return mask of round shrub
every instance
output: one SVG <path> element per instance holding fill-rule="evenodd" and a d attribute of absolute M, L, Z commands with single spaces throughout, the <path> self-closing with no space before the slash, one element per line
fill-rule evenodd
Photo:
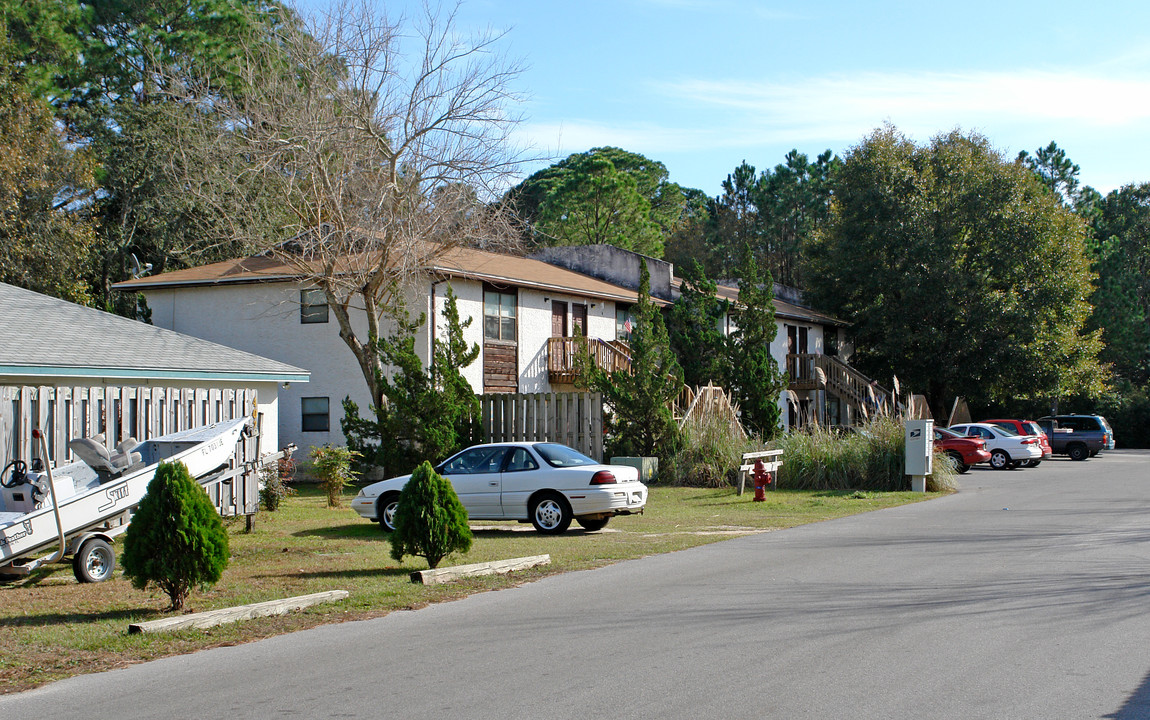
<path fill-rule="evenodd" d="M 229 559 L 228 537 L 222 521 L 203 488 L 193 480 L 185 464 L 179 462 L 160 464 L 126 531 L 121 562 L 125 575 L 137 589 L 144 589 L 150 584 L 156 585 L 169 596 L 172 610 L 180 610 L 192 588 L 213 584 L 221 578 Z"/>
<path fill-rule="evenodd" d="M 394 520 L 396 529 L 391 535 L 391 557 L 400 562 L 404 555 L 422 556 L 427 560 L 429 568 L 434 569 L 444 557 L 455 551 L 466 553 L 472 545 L 472 536 L 468 523 L 468 515 L 450 483 L 436 472 L 426 460 L 416 469 L 400 494 Z"/>

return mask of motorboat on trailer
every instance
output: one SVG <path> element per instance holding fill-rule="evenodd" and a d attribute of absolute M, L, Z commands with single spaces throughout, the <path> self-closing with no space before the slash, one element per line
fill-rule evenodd
<path fill-rule="evenodd" d="M 130 519 L 162 462 L 182 462 L 201 484 L 211 483 L 227 465 L 250 421 L 246 416 L 198 428 L 171 433 L 138 443 L 131 437 L 109 451 L 102 436 L 70 440 L 68 447 L 79 460 L 59 466 L 41 468 L 36 460 L 31 468 L 21 459 L 10 460 L 0 475 L 0 575 L 26 575 L 41 565 L 72 555 L 74 574 L 80 582 L 100 582 L 111 576 L 116 560 L 110 545 L 114 537 L 127 529 Z M 35 431 L 44 458 L 48 455 L 43 438 Z M 55 545 L 59 547 L 48 556 L 35 557 Z"/>

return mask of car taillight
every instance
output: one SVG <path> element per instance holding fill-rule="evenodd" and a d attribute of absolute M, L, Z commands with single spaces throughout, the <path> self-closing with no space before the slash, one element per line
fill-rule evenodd
<path fill-rule="evenodd" d="M 1034 444 L 1039 442 L 1038 438 L 1034 437 L 1027 437 L 1022 440 L 1022 444 Z"/>
<path fill-rule="evenodd" d="M 617 482 L 616 477 L 610 471 L 602 470 L 595 473 L 592 477 L 590 483 L 592 485 L 613 484 Z"/>

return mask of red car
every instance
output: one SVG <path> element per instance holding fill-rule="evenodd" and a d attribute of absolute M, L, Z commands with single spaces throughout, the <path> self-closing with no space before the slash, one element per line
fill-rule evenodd
<path fill-rule="evenodd" d="M 973 464 L 989 462 L 993 454 L 987 450 L 983 439 L 963 436 L 944 428 L 935 427 L 933 432 L 934 448 L 945 452 L 953 464 L 957 472 L 966 473 Z"/>
<path fill-rule="evenodd" d="M 1026 463 L 1026 467 L 1036 467 L 1043 460 L 1053 457 L 1052 447 L 1049 438 L 1043 429 L 1035 421 L 1029 420 L 1007 419 L 982 420 L 982 422 L 992 424 L 1020 435 L 1038 436 L 1043 455 L 1041 459 L 1031 460 Z"/>

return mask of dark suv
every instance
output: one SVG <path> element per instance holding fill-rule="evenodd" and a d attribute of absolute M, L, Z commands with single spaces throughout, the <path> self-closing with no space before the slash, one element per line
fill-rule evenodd
<path fill-rule="evenodd" d="M 1113 449 L 1115 445 L 1113 432 L 1105 418 L 1097 415 L 1060 415 L 1039 418 L 1037 422 L 1048 435 L 1054 454 L 1068 454 L 1072 460 L 1082 460 L 1097 455 L 1102 449 Z"/>

